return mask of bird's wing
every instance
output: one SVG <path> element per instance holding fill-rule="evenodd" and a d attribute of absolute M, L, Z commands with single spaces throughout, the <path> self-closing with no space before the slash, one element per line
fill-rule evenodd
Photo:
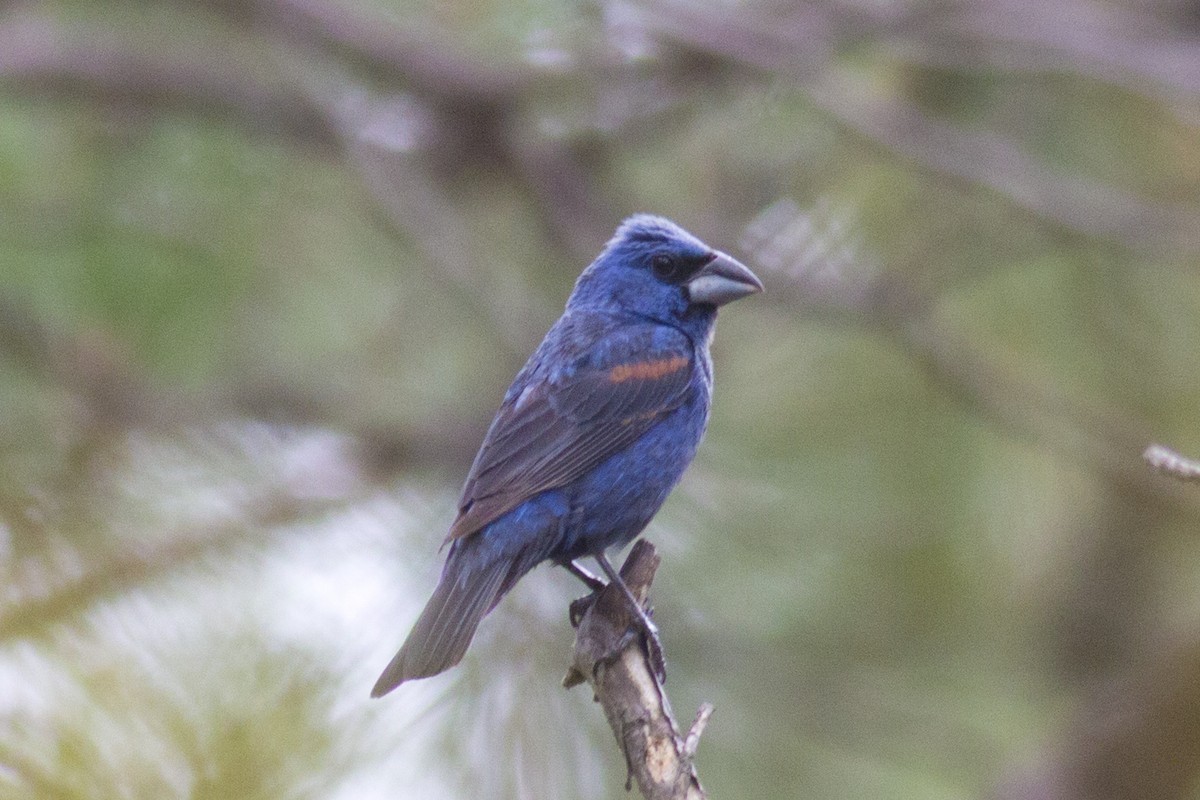
<path fill-rule="evenodd" d="M 446 541 L 472 534 L 527 499 L 543 491 L 570 483 L 610 456 L 632 444 L 660 418 L 683 404 L 692 380 L 694 354 L 689 340 L 681 334 L 666 344 L 653 326 L 646 325 L 624 330 L 616 339 L 606 338 L 603 356 L 558 377 L 532 381 L 502 406 L 490 428 L 468 476 L 456 519 L 452 525 Z"/>

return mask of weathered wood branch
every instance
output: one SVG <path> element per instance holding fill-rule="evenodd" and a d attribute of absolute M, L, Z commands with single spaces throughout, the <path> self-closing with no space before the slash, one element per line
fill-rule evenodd
<path fill-rule="evenodd" d="M 606 587 L 580 621 L 571 665 L 563 685 L 568 688 L 586 682 L 592 687 L 596 701 L 602 705 L 607 719 L 625 755 L 628 772 L 627 791 L 635 780 L 645 800 L 705 800 L 706 796 L 692 762 L 703 731 L 712 712 L 711 704 L 702 705 L 687 735 L 682 734 L 674 718 L 664 688 L 655 675 L 639 636 L 631 633 L 632 614 L 617 587 Z M 660 559 L 652 544 L 640 539 L 633 547 L 619 573 L 644 606 Z"/>

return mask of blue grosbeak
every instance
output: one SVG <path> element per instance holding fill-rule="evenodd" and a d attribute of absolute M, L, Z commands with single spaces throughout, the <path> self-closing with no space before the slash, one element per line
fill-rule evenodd
<path fill-rule="evenodd" d="M 644 529 L 692 460 L 708 421 L 713 371 L 708 348 L 719 306 L 764 288 L 752 271 L 727 255 L 712 249 L 667 219 L 637 214 L 624 222 L 596 260 L 580 276 L 561 316 L 513 381 L 472 465 L 446 542 L 451 546 L 437 586 L 407 639 L 376 683 L 371 696 L 380 697 L 405 681 L 437 674 L 460 662 L 481 620 L 525 573 L 545 559 L 564 566 L 587 581 L 591 577 L 573 561 L 590 554 L 623 589 L 604 552 L 627 544 Z"/>

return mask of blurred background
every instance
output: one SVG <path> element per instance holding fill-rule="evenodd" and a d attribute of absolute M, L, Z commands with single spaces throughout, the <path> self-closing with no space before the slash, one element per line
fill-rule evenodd
<path fill-rule="evenodd" d="M 507 383 L 560 310 L 575 277 L 630 212 L 662 213 L 755 268 L 769 290 L 724 311 L 715 343 L 715 415 L 695 465 L 646 534 L 665 555 L 654 597 L 680 723 L 704 700 L 717 707 L 699 752 L 698 770 L 713 798 L 991 798 L 1013 800 L 1200 797 L 1200 489 L 1148 470 L 1139 453 L 1154 440 L 1200 455 L 1200 9 L 1187 0 L 828 0 L 475 0 L 29 0 L 0 7 L 0 796 L 7 798 L 624 798 L 624 763 L 587 689 L 560 689 L 572 640 L 566 608 L 581 586 L 560 570 L 535 570 L 487 621 L 461 668 L 372 702 L 366 695 L 431 591 L 462 478 Z"/>

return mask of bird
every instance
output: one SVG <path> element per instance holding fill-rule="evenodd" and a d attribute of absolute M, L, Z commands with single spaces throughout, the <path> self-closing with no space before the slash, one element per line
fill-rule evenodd
<path fill-rule="evenodd" d="M 436 587 L 405 641 L 374 685 L 371 697 L 381 697 L 407 681 L 436 675 L 460 663 L 482 619 L 525 574 L 545 560 L 566 568 L 595 589 L 604 584 L 576 562 L 589 555 L 622 590 L 650 635 L 654 628 L 606 557 L 606 550 L 626 546 L 644 530 L 692 461 L 707 426 L 712 393 L 712 363 L 709 350 L 719 306 L 764 290 L 760 279 L 737 259 L 708 246 L 668 218 L 637 213 L 622 222 L 596 259 L 579 275 L 562 314 L 513 380 L 468 472 L 457 511 L 442 547 L 449 547 Z"/>

